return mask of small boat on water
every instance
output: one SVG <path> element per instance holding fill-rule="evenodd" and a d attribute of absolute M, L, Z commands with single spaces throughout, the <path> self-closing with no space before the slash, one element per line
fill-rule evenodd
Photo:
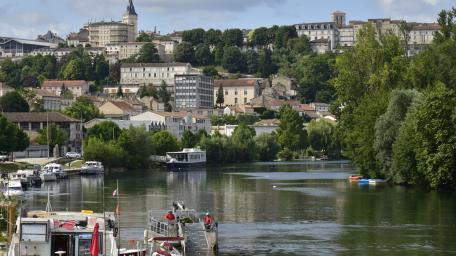
<path fill-rule="evenodd" d="M 361 178 L 362 180 L 362 176 L 356 175 L 350 175 L 349 178 L 349 180 L 353 182 L 358 182 Z"/>
<path fill-rule="evenodd" d="M 369 185 L 369 179 L 365 179 L 361 178 L 363 179 L 358 179 L 358 184 L 361 185 Z"/>
<path fill-rule="evenodd" d="M 55 174 L 57 180 L 58 179 L 64 179 L 68 177 L 68 175 L 64 170 L 63 166 L 61 164 L 51 163 L 52 164 L 48 164 L 43 168 L 43 172 L 47 172 L 48 173 L 50 172 Z"/>
<path fill-rule="evenodd" d="M 4 188 L 3 195 L 7 197 L 16 196 L 20 197 L 24 196 L 24 192 L 22 187 L 21 180 L 15 179 L 17 180 L 9 180 L 6 186 L 6 188 Z"/>
<path fill-rule="evenodd" d="M 382 179 L 369 179 L 369 185 L 378 185 L 385 184 L 386 182 L 386 180 Z"/>
<path fill-rule="evenodd" d="M 81 175 L 90 174 L 99 174 L 104 173 L 104 167 L 102 163 L 97 161 L 86 161 L 82 166 L 80 172 Z"/>
<path fill-rule="evenodd" d="M 185 148 L 181 151 L 175 152 L 166 152 L 166 163 L 167 167 L 172 168 L 186 168 L 200 166 L 204 166 L 206 163 L 206 152 L 201 150 L 197 148 Z"/>
<path fill-rule="evenodd" d="M 40 177 L 42 181 L 47 182 L 52 181 L 56 181 L 57 179 L 57 177 L 55 173 L 47 171 L 43 171 L 40 173 Z"/>
<path fill-rule="evenodd" d="M 38 170 L 26 169 L 28 170 L 19 170 L 15 173 L 11 173 L 9 178 L 12 179 L 20 179 L 23 187 L 25 189 L 30 186 L 40 186 L 42 182 Z"/>

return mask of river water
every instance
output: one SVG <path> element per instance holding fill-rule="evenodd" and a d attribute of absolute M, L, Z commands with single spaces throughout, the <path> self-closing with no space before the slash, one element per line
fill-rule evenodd
<path fill-rule="evenodd" d="M 113 211 L 116 203 L 111 194 L 119 180 L 121 223 L 121 236 L 127 246 L 129 240 L 141 240 L 146 223 L 147 211 L 151 209 L 169 209 L 173 200 L 183 200 L 189 208 L 194 208 L 203 214 L 209 210 L 219 223 L 220 255 L 456 255 L 456 193 L 446 193 L 394 186 L 360 186 L 349 183 L 346 178 L 355 171 L 348 163 L 338 162 L 315 162 L 272 163 L 260 163 L 207 168 L 193 171 L 171 172 L 164 170 L 142 170 L 106 173 L 105 178 L 104 204 L 107 211 Z M 45 209 L 49 188 L 53 210 L 79 211 L 83 209 L 103 211 L 103 177 L 86 177 L 72 176 L 69 180 L 43 184 L 40 189 L 33 189 L 27 192 L 23 209 Z"/>

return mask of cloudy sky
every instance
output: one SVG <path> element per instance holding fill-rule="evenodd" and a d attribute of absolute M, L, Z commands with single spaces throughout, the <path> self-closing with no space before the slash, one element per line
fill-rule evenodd
<path fill-rule="evenodd" d="M 303 22 L 325 21 L 329 20 L 330 13 L 336 10 L 341 10 L 347 13 L 347 20 L 365 20 L 369 18 L 386 18 L 405 19 L 415 21 L 434 22 L 440 10 L 456 6 L 456 1 L 452 0 L 134 0 L 135 7 L 139 17 L 139 30 L 153 30 L 154 26 L 163 33 L 198 27 L 223 29 L 230 28 L 252 28 L 264 26 L 291 24 Z M 120 20 L 122 15 L 126 8 L 128 0 L 0 0 L 0 36 L 8 36 L 24 38 L 35 38 L 37 34 L 42 34 L 49 30 L 56 32 L 64 38 L 70 31 L 78 31 L 81 26 L 89 21 L 110 20 Z"/>

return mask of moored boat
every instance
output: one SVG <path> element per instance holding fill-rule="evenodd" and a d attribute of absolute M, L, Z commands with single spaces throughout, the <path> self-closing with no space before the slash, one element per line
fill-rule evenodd
<path fill-rule="evenodd" d="M 197 148 L 185 148 L 181 151 L 175 152 L 166 152 L 166 163 L 167 167 L 172 168 L 187 168 L 191 167 L 204 166 L 206 163 L 206 152 L 201 150 Z"/>
<path fill-rule="evenodd" d="M 350 175 L 349 178 L 349 180 L 353 182 L 357 182 L 358 180 L 362 179 L 362 176 L 356 175 Z"/>
<path fill-rule="evenodd" d="M 24 196 L 24 192 L 22 187 L 21 180 L 15 179 L 17 180 L 9 180 L 6 187 L 3 192 L 4 196 L 9 197 L 16 196 L 20 197 Z"/>
<path fill-rule="evenodd" d="M 43 168 L 43 172 L 50 172 L 54 173 L 57 179 L 64 179 L 68 177 L 68 175 L 64 170 L 63 166 L 61 164 L 51 163 L 52 164 L 48 164 Z"/>
<path fill-rule="evenodd" d="M 369 185 L 369 179 L 358 179 L 358 184 L 361 185 Z"/>
<path fill-rule="evenodd" d="M 382 179 L 369 179 L 369 185 L 378 185 L 385 184 L 386 182 L 386 180 Z"/>
<path fill-rule="evenodd" d="M 104 167 L 102 163 L 97 161 L 86 161 L 82 166 L 80 172 L 81 175 L 88 174 L 99 174 L 104 173 Z"/>

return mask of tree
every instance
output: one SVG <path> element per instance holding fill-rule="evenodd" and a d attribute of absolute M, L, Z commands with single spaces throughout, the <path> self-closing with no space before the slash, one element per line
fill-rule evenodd
<path fill-rule="evenodd" d="M 196 147 L 194 146 L 198 143 L 198 139 L 197 136 L 193 134 L 190 130 L 185 130 L 182 136 L 181 143 L 183 148 L 191 148 Z"/>
<path fill-rule="evenodd" d="M 277 72 L 277 67 L 273 62 L 271 56 L 271 51 L 268 49 L 264 49 L 262 50 L 261 50 L 258 56 L 258 70 L 259 76 L 263 77 L 264 78 L 268 77 L 272 74 Z"/>
<path fill-rule="evenodd" d="M 258 158 L 261 161 L 271 161 L 275 160 L 280 147 L 277 142 L 275 136 L 272 134 L 263 133 L 255 138 L 256 150 L 257 150 Z"/>
<path fill-rule="evenodd" d="M 121 84 L 120 86 L 119 84 L 116 95 L 118 98 L 122 98 L 123 96 L 123 92 Z"/>
<path fill-rule="evenodd" d="M 39 134 L 36 140 L 39 144 L 44 145 L 49 145 L 49 154 L 51 155 L 53 150 L 52 149 L 57 145 L 63 145 L 67 140 L 69 136 L 66 130 L 63 129 L 58 126 L 54 123 L 50 123 L 49 126 L 43 129 L 39 130 Z"/>
<path fill-rule="evenodd" d="M 182 35 L 182 41 L 190 43 L 192 46 L 196 46 L 200 44 L 204 43 L 205 33 L 204 29 L 200 28 L 195 28 L 197 29 L 188 30 L 183 32 Z"/>
<path fill-rule="evenodd" d="M 142 46 L 140 50 L 136 59 L 136 62 L 143 63 L 159 63 L 160 61 L 160 57 L 156 48 L 154 44 L 150 43 L 146 43 L 146 44 Z"/>
<path fill-rule="evenodd" d="M 254 129 L 244 124 L 239 124 L 234 130 L 231 138 L 234 146 L 236 149 L 236 158 L 240 162 L 249 162 L 254 160 L 256 156 L 256 146 L 254 138 L 256 134 Z"/>
<path fill-rule="evenodd" d="M 335 131 L 335 125 L 323 119 L 319 120 L 312 120 L 307 127 L 307 131 L 309 144 L 314 150 L 322 152 L 326 156 L 330 150 L 331 146 L 333 143 L 332 138 L 333 140 L 333 135 Z"/>
<path fill-rule="evenodd" d="M 88 130 L 86 134 L 86 138 L 90 138 L 93 137 L 101 140 L 105 142 L 114 141 L 116 141 L 119 136 L 120 136 L 121 132 L 121 130 L 117 124 L 111 121 L 104 121 L 102 122 L 97 124 Z"/>
<path fill-rule="evenodd" d="M 303 120 L 299 115 L 297 111 L 293 110 L 288 104 L 281 109 L 280 114 L 280 122 L 279 127 L 277 130 L 277 141 L 282 149 L 287 148 L 291 150 L 296 150 L 305 149 L 307 145 L 307 135 L 304 129 L 303 124 Z"/>
<path fill-rule="evenodd" d="M 62 75 L 63 75 L 63 79 L 68 80 L 82 80 L 86 78 L 85 76 L 84 65 L 82 61 L 75 59 L 74 59 L 64 66 L 64 67 Z"/>
<path fill-rule="evenodd" d="M 95 73 L 95 80 L 98 82 L 105 80 L 108 77 L 109 73 L 109 65 L 104 56 L 105 55 L 96 55 L 94 59 Z"/>
<path fill-rule="evenodd" d="M 151 42 L 152 40 L 152 36 L 150 34 L 146 33 L 143 31 L 141 31 L 137 37 L 136 40 L 138 42 Z"/>
<path fill-rule="evenodd" d="M 375 156 L 379 166 L 378 175 L 384 178 L 392 179 L 393 175 L 391 175 L 391 167 L 393 146 L 399 133 L 400 128 L 412 103 L 420 96 L 417 91 L 407 90 L 394 90 L 391 94 L 389 103 L 386 112 L 377 119 L 375 125 L 375 137 L 373 147 L 376 155 Z"/>
<path fill-rule="evenodd" d="M 204 43 L 210 45 L 214 45 L 214 46 L 221 42 L 222 38 L 222 32 L 219 30 L 210 29 L 205 33 L 204 38 Z"/>
<path fill-rule="evenodd" d="M 151 133 L 147 132 L 145 126 L 135 127 L 131 126 L 127 129 L 123 130 L 118 140 L 119 146 L 127 153 L 125 157 L 127 165 L 131 168 L 143 168 L 148 167 L 150 162 L 149 157 L 153 154 L 155 154 L 155 144 L 151 137 Z"/>
<path fill-rule="evenodd" d="M 256 51 L 250 49 L 245 52 L 246 68 L 246 72 L 249 74 L 253 74 L 257 73 L 258 69 L 258 55 Z"/>
<path fill-rule="evenodd" d="M 219 77 L 219 74 L 216 68 L 212 66 L 207 66 L 209 67 L 205 67 L 202 72 L 203 72 L 204 75 L 212 77 L 212 78 Z"/>
<path fill-rule="evenodd" d="M 228 70 L 228 72 L 234 73 L 242 71 L 244 66 L 244 60 L 242 56 L 242 54 L 239 48 L 234 46 L 229 46 L 231 47 L 225 47 L 222 62 L 222 66 Z"/>
<path fill-rule="evenodd" d="M 195 56 L 195 62 L 199 65 L 205 66 L 206 65 L 210 65 L 214 63 L 214 59 L 209 47 L 209 45 L 205 44 L 200 44 L 196 47 Z"/>
<path fill-rule="evenodd" d="M 261 27 L 259 28 L 258 28 L 253 31 L 252 40 L 253 45 L 263 47 L 273 42 L 270 41 L 271 37 L 269 34 L 270 31 L 265 27 Z"/>
<path fill-rule="evenodd" d="M 243 34 L 241 30 L 239 29 L 228 29 L 224 31 L 222 37 L 222 41 L 223 41 L 225 46 L 236 46 L 241 47 L 243 44 Z"/>
<path fill-rule="evenodd" d="M 177 140 L 173 135 L 166 131 L 158 131 L 152 135 L 151 140 L 155 146 L 155 154 L 159 155 L 163 155 L 162 156 L 166 154 L 166 152 L 170 152 L 179 150 L 179 144 Z"/>
<path fill-rule="evenodd" d="M 75 102 L 64 110 L 64 114 L 76 119 L 81 119 L 85 122 L 89 121 L 101 115 L 98 109 L 88 97 L 82 96 L 78 98 L 77 98 Z"/>
<path fill-rule="evenodd" d="M 219 42 L 216 46 L 214 52 L 214 63 L 221 66 L 224 53 L 224 46 L 223 42 Z"/>
<path fill-rule="evenodd" d="M 176 49 L 174 52 L 174 60 L 178 62 L 184 62 L 195 63 L 195 54 L 193 46 L 191 43 L 185 41 L 177 45 Z"/>
<path fill-rule="evenodd" d="M 170 112 L 172 111 L 172 108 L 169 102 L 171 99 L 171 95 L 169 91 L 168 90 L 168 86 L 165 81 L 162 81 L 162 83 L 158 92 L 158 98 L 160 101 L 160 102 L 164 103 L 165 111 Z"/>
<path fill-rule="evenodd" d="M 16 91 L 12 91 L 7 93 L 1 97 L 0 98 L 0 108 L 1 108 L 3 112 L 29 112 L 29 106 L 26 100 Z"/>
<path fill-rule="evenodd" d="M 140 98 L 147 97 L 153 97 L 154 99 L 158 99 L 158 93 L 155 87 L 151 84 L 147 85 L 143 85 L 138 91 L 138 94 Z"/>
<path fill-rule="evenodd" d="M 102 162 L 104 166 L 111 167 L 118 167 L 125 166 L 126 162 L 125 158 L 127 154 L 118 144 L 112 141 L 107 143 L 99 138 L 93 137 L 89 137 L 86 144 L 84 146 L 84 154 L 83 156 L 86 161 L 90 160 L 94 160 Z"/>
<path fill-rule="evenodd" d="M 216 97 L 216 104 L 218 104 L 220 108 L 224 102 L 224 91 L 222 86 L 221 85 L 218 89 Z"/>
<path fill-rule="evenodd" d="M 5 117 L 0 114 L 0 153 L 5 153 L 9 155 L 12 152 L 25 150 L 29 145 L 29 139 L 26 133 L 21 130 L 18 126 L 8 121 Z"/>
<path fill-rule="evenodd" d="M 283 48 L 287 46 L 289 40 L 293 39 L 298 37 L 297 33 L 296 28 L 295 26 L 280 26 L 276 31 L 274 35 L 274 41 L 273 39 L 274 49 L 278 49 Z"/>

